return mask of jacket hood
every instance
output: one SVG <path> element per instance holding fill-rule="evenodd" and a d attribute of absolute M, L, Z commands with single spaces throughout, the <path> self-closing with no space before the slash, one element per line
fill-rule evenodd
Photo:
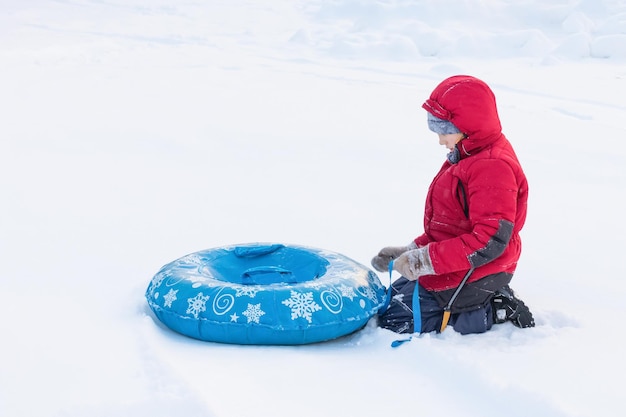
<path fill-rule="evenodd" d="M 461 142 L 467 154 L 471 154 L 471 150 L 476 150 L 494 142 L 502 136 L 502 129 L 497 109 L 495 96 L 487 84 L 481 80 L 471 76 L 463 75 L 456 75 L 443 80 L 433 91 L 422 107 L 434 116 L 451 122 L 468 137 Z"/>

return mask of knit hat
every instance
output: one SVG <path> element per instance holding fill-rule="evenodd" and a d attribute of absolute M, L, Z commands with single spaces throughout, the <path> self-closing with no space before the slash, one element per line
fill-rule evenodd
<path fill-rule="evenodd" d="M 441 134 L 448 134 L 461 133 L 461 131 L 451 122 L 437 117 L 433 115 L 429 112 L 427 112 L 428 122 L 428 126 L 430 130 L 436 133 Z"/>

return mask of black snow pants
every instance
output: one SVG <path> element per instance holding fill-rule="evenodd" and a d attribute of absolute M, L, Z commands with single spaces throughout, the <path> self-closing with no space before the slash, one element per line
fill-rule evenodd
<path fill-rule="evenodd" d="M 393 331 L 397 333 L 428 333 L 434 331 L 440 331 L 443 318 L 444 307 L 452 292 L 438 293 L 428 291 L 415 282 L 402 277 L 391 283 L 389 304 L 386 310 L 379 313 L 379 326 Z M 493 293 L 509 283 L 511 279 L 511 274 L 495 274 L 467 285 L 461 292 L 451 311 L 452 312 L 449 323 L 456 331 L 462 334 L 481 333 L 490 330 L 494 322 L 491 304 Z M 419 323 L 421 328 L 415 329 L 415 323 Z"/>

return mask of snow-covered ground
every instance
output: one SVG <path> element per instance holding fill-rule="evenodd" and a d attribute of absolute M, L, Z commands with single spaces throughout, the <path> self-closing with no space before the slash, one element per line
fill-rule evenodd
<path fill-rule="evenodd" d="M 453 0 L 400 1 L 332 0 L 309 1 L 3 0 L 0 5 L 0 244 L 0 417 L 181 416 L 187 417 L 444 415 L 465 416 L 623 416 L 622 377 L 626 372 L 622 343 L 626 293 L 624 198 L 626 187 L 626 5 L 625 1 Z M 451 330 L 422 336 L 393 350 L 389 344 L 399 336 L 371 325 L 352 335 L 322 344 L 291 347 L 267 347 L 214 344 L 187 339 L 159 325 L 148 310 L 143 291 L 160 266 L 196 250 L 244 242 L 292 243 L 338 251 L 366 265 L 381 246 L 403 244 L 420 234 L 425 191 L 446 153 L 426 126 L 422 103 L 439 80 L 457 73 L 476 75 L 490 84 L 497 96 L 505 134 L 512 141 L 529 178 L 531 193 L 523 254 L 513 286 L 535 313 L 537 328 L 521 330 L 506 323 L 483 335 L 462 336 Z"/>

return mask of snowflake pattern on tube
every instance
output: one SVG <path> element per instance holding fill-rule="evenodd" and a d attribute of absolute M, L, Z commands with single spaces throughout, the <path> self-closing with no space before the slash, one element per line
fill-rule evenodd
<path fill-rule="evenodd" d="M 189 306 L 186 312 L 193 315 L 197 319 L 200 313 L 206 311 L 206 304 L 210 296 L 204 296 L 202 292 L 201 292 L 194 297 L 187 299 Z"/>
<path fill-rule="evenodd" d="M 305 318 L 310 324 L 312 321 L 312 313 L 321 310 L 321 308 L 313 299 L 313 292 L 302 293 L 292 290 L 290 298 L 281 303 L 291 308 L 291 318 L 294 320 L 300 317 Z"/>
<path fill-rule="evenodd" d="M 264 315 L 265 313 L 261 308 L 261 304 L 252 304 L 248 303 L 247 308 L 242 314 L 247 317 L 247 323 L 259 323 L 260 317 Z"/>

